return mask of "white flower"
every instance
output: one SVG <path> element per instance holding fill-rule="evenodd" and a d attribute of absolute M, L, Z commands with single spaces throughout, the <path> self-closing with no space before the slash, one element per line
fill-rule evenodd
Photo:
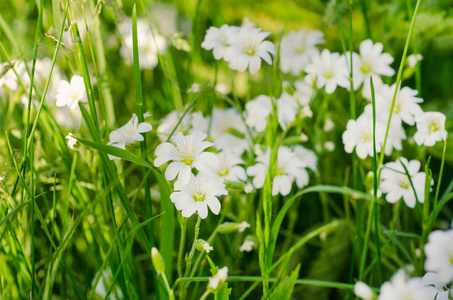
<path fill-rule="evenodd" d="M 404 299 L 417 300 L 425 300 L 430 299 L 421 288 L 421 278 L 417 277 L 413 278 L 408 278 L 404 271 L 400 269 L 393 277 L 390 282 L 386 282 L 381 286 L 380 291 L 379 300 L 400 300 Z"/>
<path fill-rule="evenodd" d="M 392 117 L 389 128 L 386 146 L 385 150 L 385 154 L 390 156 L 393 150 L 393 149 L 402 150 L 402 141 L 406 139 L 406 134 L 400 118 L 398 117 Z M 388 114 L 384 113 L 381 115 L 376 115 L 376 127 L 379 127 L 383 129 L 380 133 L 383 137 L 379 137 L 383 142 L 385 135 L 385 130 L 387 126 L 388 118 Z M 372 118 L 372 108 L 371 104 L 366 106 L 364 114 Z"/>
<path fill-rule="evenodd" d="M 242 22 L 241 27 L 246 28 L 250 28 L 255 27 L 255 25 L 248 17 L 244 17 Z"/>
<path fill-rule="evenodd" d="M 219 160 L 219 164 L 217 168 L 213 168 L 215 169 L 214 175 L 218 177 L 222 182 L 229 181 L 246 181 L 247 177 L 246 173 L 243 167 L 239 166 L 239 164 L 246 164 L 238 155 L 230 152 L 224 151 L 217 155 Z"/>
<path fill-rule="evenodd" d="M 278 148 L 277 161 L 277 166 L 276 173 L 273 180 L 272 187 L 272 195 L 274 196 L 280 193 L 283 196 L 288 195 L 291 190 L 294 180 L 299 189 L 308 184 L 309 177 L 305 168 L 307 165 L 293 152 L 288 147 L 282 146 Z M 254 177 L 252 182 L 255 188 L 263 188 L 264 183 L 270 161 L 270 148 L 262 155 L 257 157 L 256 159 L 258 163 L 247 168 L 247 174 Z"/>
<path fill-rule="evenodd" d="M 318 52 L 316 45 L 323 44 L 324 42 L 324 34 L 320 31 L 316 30 L 308 31 L 305 28 L 298 31 L 293 31 L 284 36 L 283 37 L 280 46 L 280 69 L 285 73 L 291 73 L 296 76 L 300 74 L 304 70 L 305 66 L 309 63 L 311 56 Z"/>
<path fill-rule="evenodd" d="M 219 284 L 221 284 L 225 282 L 228 276 L 228 269 L 226 266 L 218 270 L 217 274 L 212 277 L 209 278 L 209 282 L 208 287 L 214 290 L 216 290 L 219 286 Z"/>
<path fill-rule="evenodd" d="M 407 61 L 410 68 L 414 68 L 418 62 L 422 60 L 423 58 L 424 57 L 420 54 L 412 54 L 407 57 Z"/>
<path fill-rule="evenodd" d="M 348 73 L 345 58 L 338 53 L 331 53 L 328 49 L 324 49 L 320 54 L 315 54 L 312 58 L 312 62 L 306 66 L 305 71 L 311 76 L 315 76 L 318 89 L 319 88 L 324 87 L 327 94 L 332 94 L 335 90 L 337 86 L 346 87 L 349 85 Z"/>
<path fill-rule="evenodd" d="M 242 232 L 246 230 L 245 229 L 250 227 L 250 224 L 245 221 L 244 221 L 240 223 L 239 226 L 238 232 Z"/>
<path fill-rule="evenodd" d="M 376 75 L 393 76 L 395 72 L 390 66 L 394 59 L 389 53 L 382 53 L 383 49 L 383 43 L 378 43 L 374 44 L 370 39 L 363 41 L 360 45 L 360 55 L 356 53 L 352 53 L 353 61 L 353 87 L 356 91 L 363 82 L 367 89 L 370 84 L 370 76 L 373 76 L 373 82 Z M 348 61 L 348 65 L 350 65 L 350 53 L 348 52 L 345 54 Z"/>
<path fill-rule="evenodd" d="M 425 293 L 430 295 L 429 299 L 444 300 L 448 300 L 449 290 L 448 286 L 448 282 L 445 282 L 441 281 L 438 274 L 431 272 L 427 272 L 424 276 L 421 283 L 422 289 Z"/>
<path fill-rule="evenodd" d="M 168 166 L 165 172 L 165 176 L 167 180 L 172 180 L 178 175 L 177 184 L 184 185 L 190 182 L 191 175 L 191 169 L 195 168 L 200 172 L 209 175 L 211 174 L 211 167 L 216 167 L 219 163 L 217 156 L 213 153 L 207 152 L 203 152 L 206 148 L 211 147 L 213 143 L 203 140 L 208 136 L 204 133 L 198 132 L 185 136 L 180 131 L 171 138 L 171 143 L 166 142 L 162 143 L 156 147 L 155 153 L 157 157 L 154 161 L 154 164 L 157 168 L 168 161 L 172 161 Z"/>
<path fill-rule="evenodd" d="M 85 103 L 87 102 L 87 97 L 84 83 L 83 78 L 75 74 L 71 79 L 70 83 L 65 80 L 61 80 L 57 91 L 56 100 L 56 106 L 60 107 L 67 106 L 71 109 L 78 109 L 78 101 Z"/>
<path fill-rule="evenodd" d="M 271 65 L 272 61 L 270 54 L 275 54 L 275 47 L 273 43 L 268 41 L 262 41 L 271 33 L 267 32 L 261 32 L 261 28 L 241 28 L 237 33 L 230 37 L 229 41 L 231 46 L 225 50 L 224 57 L 225 61 L 229 62 L 229 68 L 237 71 L 244 72 L 248 67 L 251 74 L 255 74 L 261 67 L 261 59 L 262 59 Z"/>
<path fill-rule="evenodd" d="M 210 136 L 214 142 L 214 147 L 218 150 L 231 152 L 240 156 L 248 147 L 248 143 L 246 139 L 235 135 L 233 133 L 246 136 L 246 126 L 241 116 L 235 108 L 222 109 L 214 108 L 212 115 L 212 121 L 211 125 Z"/>
<path fill-rule="evenodd" d="M 244 122 L 241 116 L 237 110 L 233 108 L 224 109 L 214 108 L 212 115 L 212 121 L 210 135 L 215 141 L 224 134 L 230 133 L 233 130 L 239 133 L 246 133 L 246 127 Z"/>
<path fill-rule="evenodd" d="M 189 175 L 189 182 L 185 185 L 181 185 L 175 182 L 175 191 L 170 196 L 171 201 L 175 204 L 177 210 L 181 210 L 182 216 L 187 218 L 192 216 L 196 211 L 203 220 L 208 216 L 208 206 L 213 213 L 217 215 L 219 213 L 221 205 L 217 197 L 216 196 L 224 195 L 228 194 L 224 184 L 201 173 L 200 173 L 195 177 L 191 172 Z"/>
<path fill-rule="evenodd" d="M 152 130 L 152 126 L 148 123 L 144 122 L 140 123 L 137 116 L 134 112 L 131 119 L 123 126 L 118 129 L 111 132 L 109 136 L 110 140 L 108 145 L 114 146 L 125 150 L 125 146 L 138 141 L 143 141 L 144 137 L 140 134 L 148 132 Z M 151 116 L 149 113 L 145 113 L 144 118 Z M 109 155 L 110 160 L 116 157 Z"/>
<path fill-rule="evenodd" d="M 245 252 L 249 252 L 252 251 L 254 246 L 255 246 L 255 242 L 250 240 L 248 241 L 244 241 L 244 243 L 240 246 L 239 250 L 242 252 L 247 251 Z"/>
<path fill-rule="evenodd" d="M 214 249 L 212 248 L 214 247 L 210 246 L 210 244 L 206 242 L 206 243 L 203 244 L 203 246 L 204 250 L 208 253 Z"/>
<path fill-rule="evenodd" d="M 392 119 L 394 118 L 398 121 L 402 121 L 409 125 L 415 125 L 415 117 L 423 113 L 423 112 L 418 103 L 424 102 L 422 98 L 415 97 L 419 92 L 408 87 L 403 87 L 398 92 L 396 96 L 392 115 Z M 387 123 L 390 112 L 391 106 L 396 84 L 389 86 L 384 84 L 376 90 L 376 116 L 383 122 Z M 372 104 L 368 104 L 370 110 Z"/>
<path fill-rule="evenodd" d="M 394 203 L 402 198 L 408 207 L 413 208 L 416 203 L 416 198 L 414 191 L 404 168 L 401 163 L 406 167 L 412 182 L 419 202 L 423 204 L 424 200 L 425 179 L 426 177 L 425 172 L 418 172 L 420 168 L 421 164 L 419 161 L 415 160 L 408 161 L 406 158 L 402 157 L 395 162 L 386 163 L 384 168 L 381 173 L 381 177 L 382 181 L 380 185 L 380 188 L 382 192 L 387 194 L 386 199 L 389 203 Z"/>
<path fill-rule="evenodd" d="M 187 90 L 187 93 L 196 93 L 200 92 L 201 88 L 201 85 L 197 83 L 193 83 L 190 89 Z"/>
<path fill-rule="evenodd" d="M 424 246 L 424 250 L 426 257 L 424 268 L 428 271 L 437 273 L 441 282 L 448 283 L 453 282 L 453 230 L 449 229 L 451 230 L 443 231 L 437 230 L 430 233 L 428 237 L 428 243 Z"/>
<path fill-rule="evenodd" d="M 146 19 L 137 19 L 137 37 L 140 68 L 143 69 L 152 69 L 158 65 L 158 53 L 161 54 L 165 53 L 167 47 L 167 43 L 164 37 L 155 30 L 151 31 Z M 126 18 L 123 22 L 119 24 L 119 30 L 124 38 L 124 42 L 120 49 L 121 56 L 126 59 L 127 64 L 133 64 L 133 46 L 132 25 L 132 21 L 130 18 Z"/>
<path fill-rule="evenodd" d="M 206 241 L 201 239 L 197 239 L 195 243 L 196 248 L 200 251 L 204 251 L 208 253 L 213 250 L 213 247 Z"/>
<path fill-rule="evenodd" d="M 283 130 L 287 130 L 288 126 L 296 120 L 296 115 L 299 111 L 299 105 L 296 99 L 288 94 L 287 92 L 283 91 L 280 98 L 276 100 L 276 104 L 278 109 L 277 114 L 278 112 L 278 121 L 280 125 Z"/>
<path fill-rule="evenodd" d="M 355 120 L 349 120 L 347 124 L 346 131 L 343 133 L 342 138 L 345 148 L 346 153 L 352 153 L 355 147 L 357 154 L 359 158 L 364 159 L 368 156 L 373 157 L 374 153 L 373 148 L 373 118 L 367 114 L 365 112 Z M 385 128 L 380 123 L 376 123 L 376 151 L 380 152 L 384 140 L 385 134 Z"/>
<path fill-rule="evenodd" d="M 439 112 L 425 112 L 417 116 L 415 120 L 416 122 L 417 131 L 414 136 L 415 142 L 419 145 L 429 146 L 433 146 L 438 141 L 445 140 L 447 136 L 447 132 L 445 129 L 445 123 L 446 119 L 445 115 Z"/>
<path fill-rule="evenodd" d="M 246 123 L 249 127 L 254 128 L 258 132 L 263 132 L 267 125 L 267 117 L 271 114 L 273 109 L 272 105 L 272 101 L 270 97 L 265 95 L 261 95 L 256 98 L 247 102 L 245 107 L 247 112 Z"/>
<path fill-rule="evenodd" d="M 205 39 L 200 46 L 206 50 L 213 50 L 214 59 L 218 60 L 223 59 L 226 51 L 230 46 L 230 38 L 237 34 L 240 28 L 236 26 L 229 26 L 225 24 L 218 28 L 211 26 L 206 32 Z"/>
<path fill-rule="evenodd" d="M 178 113 L 179 112 L 175 110 L 171 112 L 170 112 L 161 122 L 157 129 L 157 135 L 162 142 L 167 140 L 168 137 L 172 131 L 176 126 L 177 125 L 182 114 Z M 190 128 L 191 124 L 190 114 L 187 114 L 182 120 L 181 122 L 176 129 L 176 131 L 186 132 Z"/>
<path fill-rule="evenodd" d="M 294 83 L 295 89 L 293 96 L 293 97 L 297 99 L 298 103 L 302 106 L 308 105 L 314 93 L 314 90 L 316 83 L 314 82 L 316 78 L 313 76 L 305 76 L 303 80 L 298 80 Z"/>
<path fill-rule="evenodd" d="M 216 92 L 222 95 L 228 95 L 231 91 L 230 87 L 227 84 L 220 82 L 216 84 L 215 89 Z"/>
<path fill-rule="evenodd" d="M 69 133 L 65 138 L 68 140 L 68 144 L 70 148 L 70 149 L 74 150 L 74 146 L 76 145 L 77 141 L 77 139 L 71 134 L 73 133 Z"/>
<path fill-rule="evenodd" d="M 335 123 L 329 118 L 327 119 L 326 120 L 324 126 L 324 131 L 328 132 L 335 128 Z"/>
<path fill-rule="evenodd" d="M 371 300 L 375 299 L 375 295 L 371 289 L 366 283 L 359 281 L 354 286 L 354 294 L 358 297 L 364 300 Z"/>
<path fill-rule="evenodd" d="M 18 76 L 22 80 L 25 85 L 29 85 L 29 76 L 26 69 L 23 61 L 17 61 L 10 66 L 7 62 L 0 64 L 0 88 L 5 87 L 12 91 L 16 91 L 19 87 Z M 6 71 L 4 70 L 10 68 Z"/>
<path fill-rule="evenodd" d="M 294 152 L 297 157 L 303 162 L 305 166 L 315 172 L 317 171 L 317 159 L 318 161 L 316 154 L 311 150 L 307 149 L 300 145 L 296 145 L 294 148 Z"/>

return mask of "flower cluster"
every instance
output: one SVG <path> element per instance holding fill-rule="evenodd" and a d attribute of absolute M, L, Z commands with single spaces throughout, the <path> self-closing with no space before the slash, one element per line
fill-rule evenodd
<path fill-rule="evenodd" d="M 189 217 L 196 212 L 203 219 L 207 217 L 208 212 L 207 207 L 209 207 L 214 214 L 218 214 L 220 210 L 220 203 L 217 196 L 228 194 L 224 184 L 219 180 L 212 178 L 212 167 L 219 166 L 219 160 L 215 154 L 211 152 L 203 151 L 214 144 L 205 140 L 206 134 L 198 131 L 186 136 L 182 132 L 178 132 L 167 142 L 162 143 L 155 149 L 156 158 L 153 164 L 158 167 L 169 161 L 172 161 L 167 167 L 165 173 L 166 180 L 172 180 L 178 177 L 174 186 L 175 192 L 170 197 L 172 202 L 175 203 L 177 209 L 182 211 L 182 217 Z M 199 173 L 195 176 L 191 169 L 196 169 Z"/>
<path fill-rule="evenodd" d="M 224 59 L 229 65 L 230 69 L 243 72 L 248 68 L 251 74 L 258 72 L 261 67 L 261 59 L 272 65 L 272 59 L 270 54 L 275 55 L 275 47 L 273 43 L 268 41 L 263 40 L 269 36 L 270 32 L 262 32 L 260 28 L 252 27 L 245 27 L 229 26 L 225 24 L 218 28 L 214 27 L 210 27 L 207 32 L 203 42 L 201 45 L 205 50 L 213 50 L 213 55 L 216 60 Z"/>
<path fill-rule="evenodd" d="M 409 277 L 407 273 L 402 269 L 397 272 L 390 281 L 385 282 L 380 289 L 380 293 L 377 297 L 372 290 L 363 282 L 357 282 L 354 289 L 355 294 L 360 298 L 366 300 L 379 299 L 377 300 L 408 299 L 422 300 L 431 299 L 445 300 L 450 299 L 451 294 L 450 285 L 453 280 L 453 264 L 452 260 L 453 252 L 453 229 L 445 231 L 438 230 L 431 233 L 428 238 L 428 242 L 424 248 L 426 258 L 424 266 L 427 273 L 422 277 Z"/>

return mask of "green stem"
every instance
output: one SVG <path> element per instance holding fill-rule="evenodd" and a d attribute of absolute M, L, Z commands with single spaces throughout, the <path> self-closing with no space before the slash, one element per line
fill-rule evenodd
<path fill-rule="evenodd" d="M 178 277 L 182 277 L 183 275 L 182 268 L 182 264 L 186 235 L 187 224 L 186 220 L 187 219 L 182 217 L 181 220 L 180 224 L 181 230 L 181 234 L 179 247 L 178 256 Z"/>
<path fill-rule="evenodd" d="M 196 241 L 198 238 L 201 221 L 201 217 L 199 215 L 194 230 L 194 238 L 192 246 L 189 255 L 186 260 L 186 264 L 187 264 L 185 272 L 184 277 L 187 277 L 190 273 L 192 262 L 195 251 L 195 245 Z M 187 287 L 188 284 L 184 284 L 186 285 L 183 285 L 181 290 L 180 299 L 185 299 L 185 291 Z"/>

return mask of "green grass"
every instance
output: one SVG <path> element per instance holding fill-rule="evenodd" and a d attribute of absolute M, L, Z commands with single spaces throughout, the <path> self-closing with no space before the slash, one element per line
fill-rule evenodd
<path fill-rule="evenodd" d="M 357 280 L 367 282 L 375 291 L 399 269 L 411 263 L 414 267 L 413 276 L 423 276 L 425 255 L 422 250 L 432 230 L 449 228 L 453 215 L 453 156 L 450 137 L 432 147 L 419 147 L 410 139 L 403 142 L 403 149 L 388 156 L 376 152 L 376 91 L 372 81 L 374 129 L 374 157 L 362 160 L 355 154 L 345 153 L 341 138 L 348 120 L 356 118 L 368 102 L 353 87 L 352 58 L 350 66 L 350 92 L 339 87 L 331 96 L 317 89 L 311 100 L 312 118 L 298 117 L 286 131 L 279 128 L 277 100 L 282 90 L 282 81 L 294 82 L 297 77 L 281 73 L 276 55 L 272 67 L 263 62 L 260 72 L 252 75 L 230 70 L 227 63 L 217 60 L 200 45 L 209 26 L 240 25 L 244 16 L 272 35 L 267 38 L 279 48 L 281 37 L 290 31 L 306 26 L 324 31 L 326 43 L 322 46 L 336 52 L 357 51 L 361 41 L 371 37 L 395 58 L 396 75 L 383 81 L 419 89 L 424 111 L 441 111 L 447 116 L 446 131 L 452 128 L 453 111 L 452 68 L 453 10 L 442 1 L 310 1 L 303 5 L 297 1 L 266 0 L 255 3 L 236 1 L 166 1 L 176 17 L 179 36 L 165 35 L 168 50 L 158 54 L 155 69 L 142 69 L 138 20 L 144 20 L 152 28 L 154 45 L 158 43 L 157 34 L 166 30 L 168 25 L 156 23 L 172 20 L 152 1 L 7 1 L 0 2 L 0 62 L 8 65 L 0 74 L 0 82 L 9 67 L 19 60 L 27 62 L 28 79 L 15 70 L 18 90 L 10 90 L 0 85 L 0 173 L 4 179 L 0 182 L 0 299 L 107 299 L 123 295 L 124 299 L 271 299 L 283 297 L 302 299 L 356 299 L 352 291 Z M 255 145 L 270 148 L 270 165 L 263 188 L 245 194 L 246 183 L 226 182 L 229 195 L 220 199 L 222 207 L 219 215 L 209 214 L 206 220 L 196 216 L 184 219 L 170 199 L 174 184 L 165 179 L 165 167 L 154 167 L 155 149 L 160 142 L 156 131 L 162 119 L 175 109 L 180 115 L 169 135 L 167 142 L 192 113 L 200 111 L 205 116 L 212 114 L 214 108 L 235 107 L 245 123 L 245 104 L 260 94 L 271 96 L 273 109 L 264 132 L 255 136 L 248 125 L 243 135 L 252 138 L 243 157 L 246 167 L 255 164 Z M 426 174 L 425 202 L 410 210 L 402 201 L 392 206 L 378 190 L 383 163 L 400 158 L 419 159 Z M 309 172 L 310 184 L 300 190 L 293 184 L 289 196 L 272 196 L 272 182 L 277 173 L 278 146 L 299 144 L 314 150 L 318 158 L 318 172 Z M 83 77 L 88 103 L 78 103 L 82 121 L 71 129 L 62 125 L 50 95 L 54 88 L 52 80 L 60 69 L 69 80 L 75 74 Z M 126 146 L 126 150 L 107 145 L 110 132 L 125 124 L 134 112 L 142 123 L 144 112 L 150 112 L 153 130 L 143 135 L 143 142 Z M 131 66 L 119 53 L 125 38 L 119 27 L 126 16 L 131 18 L 132 47 Z M 228 282 L 215 291 L 207 289 L 210 278 L 223 266 L 228 266 Z M 251 226 L 243 232 L 222 233 L 223 223 L 247 221 Z M 51 57 L 51 66 L 43 83 L 36 69 L 37 60 Z M 151 252 L 154 246 L 160 251 L 166 274 L 157 273 L 153 266 Z M 421 52 L 425 58 L 408 74 L 407 55 Z M 197 251 L 194 243 L 197 238 L 206 240 L 215 249 L 209 253 Z M 239 248 L 247 237 L 257 242 L 252 252 L 240 252 Z M 385 149 L 397 93 L 395 89 L 386 128 Z M 65 137 L 70 132 L 78 139 L 76 149 L 69 149 Z M 225 83 L 231 90 L 225 95 L 216 90 L 217 83 Z M 198 93 L 186 93 L 193 83 L 201 84 Z M 327 132 L 323 126 L 329 118 L 336 126 Z M 190 45 L 191 51 L 179 50 L 172 44 Z M 336 150 L 328 151 L 323 145 L 333 140 Z M 408 126 L 406 133 L 412 137 L 416 129 Z M 302 132 L 310 138 L 301 143 Z M 111 161 L 108 154 L 121 158 Z M 211 120 L 208 131 L 213 131 Z"/>

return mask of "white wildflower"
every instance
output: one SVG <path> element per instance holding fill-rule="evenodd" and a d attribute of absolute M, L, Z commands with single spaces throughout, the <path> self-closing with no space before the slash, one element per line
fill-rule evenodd
<path fill-rule="evenodd" d="M 417 63 L 423 59 L 423 56 L 420 54 L 412 54 L 407 57 L 407 61 L 410 68 L 414 68 L 417 64 Z"/>
<path fill-rule="evenodd" d="M 288 92 L 283 91 L 280 98 L 276 100 L 276 104 L 278 109 L 277 114 L 278 112 L 278 121 L 280 125 L 283 130 L 287 130 L 290 124 L 295 121 L 296 115 L 299 111 L 299 105 L 296 99 L 287 93 Z"/>
<path fill-rule="evenodd" d="M 421 283 L 422 289 L 424 293 L 428 294 L 430 298 L 428 299 L 444 300 L 448 300 L 449 298 L 449 290 L 448 283 L 450 282 L 445 282 L 441 280 L 440 279 L 438 273 L 429 272 L 424 275 L 424 276 Z"/>
<path fill-rule="evenodd" d="M 419 172 L 421 165 L 420 161 L 414 160 L 408 161 L 406 158 L 402 157 L 395 162 L 386 163 L 384 168 L 381 173 L 381 181 L 380 188 L 382 192 L 387 194 L 386 199 L 389 203 L 394 203 L 402 198 L 408 207 L 412 208 L 415 207 L 417 197 L 420 203 L 424 202 L 425 179 L 426 177 L 425 172 Z M 406 167 L 412 182 L 412 186 L 404 168 L 401 163 Z M 416 195 L 413 193 L 415 188 Z"/>
<path fill-rule="evenodd" d="M 352 53 L 353 61 L 353 84 L 354 90 L 357 90 L 362 83 L 368 88 L 370 83 L 370 76 L 373 76 L 373 82 L 378 75 L 387 76 L 393 76 L 395 72 L 390 66 L 394 59 L 389 53 L 382 53 L 383 49 L 383 43 L 378 43 L 374 44 L 370 39 L 363 41 L 360 45 L 360 54 Z M 350 54 L 349 52 L 345 54 L 350 66 Z"/>
<path fill-rule="evenodd" d="M 428 243 L 424 247 L 426 258 L 424 267 L 428 271 L 437 273 L 438 277 L 440 281 L 445 283 L 449 283 L 453 281 L 453 231 L 451 228 L 450 230 L 444 231 L 437 230 L 430 233 L 428 237 Z"/>
<path fill-rule="evenodd" d="M 144 139 L 141 133 L 145 133 L 152 130 L 151 124 L 145 122 L 139 123 L 138 117 L 134 112 L 131 119 L 124 125 L 118 129 L 111 132 L 109 136 L 110 140 L 108 145 L 114 146 L 125 150 L 125 146 L 138 141 L 143 141 Z M 145 113 L 144 118 L 151 116 L 149 113 Z M 110 160 L 116 157 L 109 155 Z"/>
<path fill-rule="evenodd" d="M 247 102 L 245 107 L 247 112 L 246 123 L 249 127 L 254 128 L 258 132 L 263 132 L 267 125 L 267 117 L 271 114 L 273 109 L 272 105 L 272 101 L 270 97 L 265 95 L 261 95 L 256 98 Z"/>
<path fill-rule="evenodd" d="M 187 90 L 187 93 L 196 93 L 200 92 L 201 88 L 201 85 L 197 83 L 193 83 L 190 89 Z"/>
<path fill-rule="evenodd" d="M 239 164 L 246 164 L 238 155 L 230 152 L 224 151 L 217 155 L 219 160 L 219 164 L 217 168 L 214 168 L 215 172 L 214 171 L 214 176 L 218 177 L 220 181 L 224 182 L 227 181 L 246 181 L 247 177 L 246 173 L 243 167 L 239 166 Z"/>
<path fill-rule="evenodd" d="M 197 212 L 202 219 L 206 218 L 208 214 L 208 206 L 215 215 L 219 214 L 221 206 L 217 196 L 228 194 L 224 184 L 219 181 L 206 176 L 202 172 L 195 176 L 191 173 L 189 175 L 189 182 L 183 186 L 176 183 L 175 186 L 175 191 L 170 196 L 171 201 L 175 204 L 177 210 L 181 210 L 182 216 L 188 218 Z"/>
<path fill-rule="evenodd" d="M 61 80 L 58 88 L 56 98 L 56 106 L 60 107 L 67 106 L 71 109 L 78 109 L 78 101 L 85 103 L 87 102 L 87 97 L 84 83 L 83 78 L 75 74 L 71 79 L 70 83 L 65 80 Z"/>
<path fill-rule="evenodd" d="M 293 31 L 284 36 L 283 37 L 280 46 L 280 69 L 285 73 L 291 73 L 297 77 L 309 62 L 313 54 L 319 53 L 315 45 L 324 44 L 324 34 L 320 31 L 316 30 L 308 31 L 305 28 L 298 31 Z"/>
<path fill-rule="evenodd" d="M 237 33 L 230 37 L 229 41 L 231 46 L 226 49 L 224 56 L 225 61 L 229 62 L 230 69 L 244 72 L 248 67 L 251 74 L 255 74 L 261 67 L 261 59 L 262 59 L 271 65 L 272 61 L 270 54 L 275 54 L 275 47 L 273 43 L 269 41 L 263 41 L 270 33 L 268 32 L 262 32 L 260 28 L 254 28 L 241 28 Z"/>
<path fill-rule="evenodd" d="M 345 151 L 348 153 L 352 153 L 354 147 L 359 158 L 364 159 L 368 156 L 372 157 L 374 156 L 373 143 L 373 121 L 372 117 L 365 113 L 364 113 L 355 120 L 349 120 L 347 124 L 346 130 L 342 136 L 343 143 L 345 147 Z M 381 123 L 376 123 L 376 151 L 380 152 L 382 145 L 384 141 L 385 133 L 385 127 L 380 124 Z"/>
<path fill-rule="evenodd" d="M 251 240 L 247 241 L 243 241 L 245 242 L 240 246 L 239 250 L 242 252 L 248 252 L 252 251 L 254 246 L 255 246 L 255 242 Z"/>
<path fill-rule="evenodd" d="M 337 86 L 348 87 L 349 83 L 348 74 L 345 58 L 338 53 L 331 53 L 328 49 L 324 49 L 320 54 L 315 54 L 312 58 L 312 62 L 306 66 L 305 71 L 311 76 L 315 76 L 316 78 L 317 87 L 320 88 L 325 87 L 326 94 L 331 94 L 335 91 Z"/>
<path fill-rule="evenodd" d="M 209 175 L 211 174 L 211 167 L 216 167 L 219 163 L 217 156 L 213 153 L 207 152 L 203 152 L 206 148 L 211 147 L 213 143 L 203 140 L 208 136 L 204 133 L 198 132 L 185 136 L 180 131 L 171 138 L 172 143 L 166 142 L 162 143 L 156 147 L 155 153 L 157 157 L 154 161 L 154 165 L 158 167 L 167 162 L 172 161 L 168 166 L 165 172 L 165 176 L 167 180 L 172 180 L 178 175 L 177 184 L 184 185 L 189 183 L 192 174 L 191 169 L 195 168 L 200 172 Z"/>
<path fill-rule="evenodd" d="M 207 31 L 204 40 L 200 46 L 206 50 L 213 50 L 214 59 L 218 60 L 223 59 L 226 51 L 231 45 L 230 40 L 233 36 L 237 34 L 240 28 L 236 26 L 229 26 L 225 24 L 218 28 L 211 26 Z"/>
<path fill-rule="evenodd" d="M 380 289 L 380 294 L 378 298 L 380 300 L 399 300 L 403 299 L 420 300 L 426 300 L 431 298 L 427 297 L 426 291 L 421 288 L 421 278 L 417 277 L 413 278 L 408 278 L 403 270 L 399 270 L 393 277 L 390 282 L 388 281 L 383 284 Z"/>
<path fill-rule="evenodd" d="M 366 283 L 359 281 L 354 286 L 354 294 L 358 297 L 364 300 L 372 300 L 377 298 L 371 289 Z"/>
<path fill-rule="evenodd" d="M 76 145 L 77 141 L 77 139 L 71 134 L 73 133 L 67 133 L 69 134 L 65 137 L 68 141 L 68 144 L 70 148 L 70 149 L 74 150 L 74 146 Z"/>
<path fill-rule="evenodd" d="M 398 121 L 402 121 L 409 125 L 415 125 L 415 117 L 423 113 L 422 108 L 417 104 L 423 102 L 423 99 L 416 97 L 419 92 L 408 87 L 402 87 L 397 93 L 393 109 L 392 118 L 394 118 Z M 390 86 L 383 84 L 385 85 L 380 86 L 376 94 L 376 116 L 381 120 L 387 122 L 390 112 L 391 106 L 396 84 Z M 372 104 L 367 105 L 371 108 Z"/>
<path fill-rule="evenodd" d="M 424 112 L 416 117 L 415 119 L 417 130 L 414 136 L 415 142 L 419 145 L 430 146 L 434 146 L 437 141 L 445 140 L 447 136 L 447 132 L 445 129 L 445 123 L 446 119 L 445 115 L 439 112 Z"/>
<path fill-rule="evenodd" d="M 227 280 L 228 274 L 228 266 L 227 268 L 226 266 L 222 268 L 218 270 L 218 271 L 214 276 L 209 278 L 209 282 L 208 287 L 214 290 L 215 290 L 222 284 Z"/>
<path fill-rule="evenodd" d="M 238 231 L 241 232 L 245 231 L 245 229 L 250 227 L 250 224 L 245 221 L 244 221 L 240 223 L 239 226 Z"/>

